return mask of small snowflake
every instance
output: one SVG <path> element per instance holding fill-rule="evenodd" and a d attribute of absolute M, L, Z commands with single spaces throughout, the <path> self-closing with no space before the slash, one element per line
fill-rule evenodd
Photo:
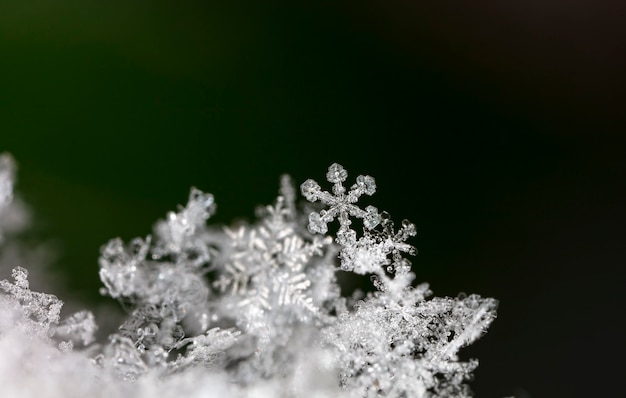
<path fill-rule="evenodd" d="M 310 178 L 301 185 L 301 191 L 304 197 L 311 202 L 320 201 L 330 208 L 310 213 L 308 227 L 311 233 L 325 234 L 328 230 L 328 224 L 337 218 L 341 227 L 337 234 L 337 242 L 342 245 L 352 244 L 356 239 L 356 232 L 350 228 L 351 223 L 350 216 L 362 219 L 366 231 L 375 228 L 380 221 L 380 216 L 376 207 L 368 205 L 364 210 L 354 204 L 364 194 L 372 196 L 376 190 L 374 177 L 359 175 L 355 183 L 347 193 L 343 183 L 347 178 L 347 171 L 340 165 L 335 163 L 330 166 L 326 175 L 328 181 L 334 184 L 331 193 L 322 190 L 319 184 Z"/>

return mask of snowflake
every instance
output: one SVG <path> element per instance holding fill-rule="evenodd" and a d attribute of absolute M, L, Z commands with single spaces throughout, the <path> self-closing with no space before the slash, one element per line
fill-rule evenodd
<path fill-rule="evenodd" d="M 322 260 L 328 260 L 323 256 L 331 242 L 330 238 L 313 237 L 308 240 L 297 233 L 299 229 L 295 220 L 295 205 L 291 202 L 295 196 L 289 193 L 289 181 L 283 176 L 281 193 L 287 193 L 287 197 L 279 196 L 274 205 L 259 209 L 257 213 L 261 219 L 257 225 L 242 225 L 235 229 L 226 228 L 225 232 L 230 242 L 228 260 L 219 266 L 219 275 L 212 285 L 222 293 L 227 293 L 223 301 L 223 317 L 235 319 L 236 324 L 248 333 L 258 337 L 258 350 L 268 350 L 270 342 L 280 336 L 283 340 L 288 338 L 289 333 L 286 326 L 295 322 L 304 321 L 322 316 L 320 308 L 329 298 L 323 294 L 312 294 L 320 291 L 312 287 L 316 283 L 309 276 L 314 270 L 326 265 Z M 320 283 L 331 283 L 326 279 L 320 278 Z"/>
<path fill-rule="evenodd" d="M 185 335 L 181 322 L 185 321 L 189 313 L 206 302 L 209 292 L 208 282 L 204 279 L 211 256 L 212 248 L 204 240 L 206 232 L 205 223 L 215 209 L 213 196 L 192 187 L 187 205 L 167 214 L 166 220 L 156 223 L 154 237 L 135 238 L 127 246 L 118 238 L 110 240 L 101 250 L 100 265 L 100 277 L 105 286 L 102 293 L 118 299 L 124 304 L 130 306 L 130 316 L 120 327 L 118 333 L 112 337 L 110 342 L 109 357 L 117 358 L 114 368 L 126 378 L 135 378 L 152 367 L 165 368 L 171 366 L 168 361 L 169 353 L 180 348 Z M 205 331 L 208 326 L 205 322 L 199 322 L 199 328 Z M 134 345 L 136 351 L 129 351 L 128 344 Z"/>
<path fill-rule="evenodd" d="M 392 298 L 383 292 L 377 292 L 358 304 L 353 312 L 344 314 L 337 322 L 324 330 L 324 341 L 341 352 L 341 381 L 344 386 L 356 392 L 356 396 L 388 396 L 469 397 L 469 389 L 463 384 L 477 365 L 477 361 L 458 362 L 457 351 L 479 338 L 495 317 L 496 301 L 473 295 L 460 299 L 443 298 L 425 299 L 430 293 L 427 285 L 423 284 L 414 289 L 405 289 L 400 296 Z"/>
<path fill-rule="evenodd" d="M 354 204 L 364 194 L 372 196 L 376 190 L 376 185 L 373 177 L 360 175 L 356 178 L 356 182 L 347 193 L 343 183 L 347 178 L 347 171 L 340 165 L 335 163 L 330 166 L 326 175 L 328 181 L 334 184 L 332 188 L 332 194 L 327 191 L 322 191 L 318 183 L 311 179 L 305 181 L 301 186 L 301 192 L 306 199 L 312 202 L 319 200 L 330 207 L 324 211 L 310 213 L 308 228 L 313 233 L 325 234 L 328 230 L 327 224 L 337 218 L 340 226 L 337 236 L 337 242 L 341 245 L 347 245 L 353 243 L 356 239 L 356 232 L 350 228 L 351 223 L 350 216 L 356 217 L 363 220 L 363 224 L 366 229 L 373 229 L 380 221 L 380 216 L 376 207 L 368 205 L 364 210 Z"/>
<path fill-rule="evenodd" d="M 103 293 L 115 298 L 124 298 L 135 304 L 142 304 L 180 307 L 183 312 L 193 305 L 203 301 L 208 293 L 208 287 L 202 276 L 206 271 L 203 267 L 208 264 L 212 248 L 204 242 L 205 222 L 215 209 L 213 197 L 192 187 L 187 205 L 177 213 L 169 212 L 166 220 L 158 223 L 155 227 L 156 242 L 149 234 L 145 239 L 135 238 L 126 246 L 120 238 L 113 239 L 101 249 L 100 266 L 100 277 L 105 286 Z"/>

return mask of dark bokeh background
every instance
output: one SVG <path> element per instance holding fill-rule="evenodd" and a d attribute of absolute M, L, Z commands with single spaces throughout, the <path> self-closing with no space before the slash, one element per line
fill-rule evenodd
<path fill-rule="evenodd" d="M 185 200 L 192 185 L 215 194 L 219 207 L 213 223 L 228 223 L 237 218 L 252 218 L 255 206 L 273 201 L 281 173 L 290 173 L 298 183 L 309 177 L 322 181 L 328 164 L 336 161 L 344 165 L 352 175 L 369 174 L 377 178 L 379 192 L 369 201 L 398 220 L 406 217 L 418 225 L 416 271 L 420 280 L 430 282 L 435 294 L 477 293 L 500 299 L 499 317 L 488 334 L 465 353 L 482 361 L 472 385 L 477 397 L 501 397 L 517 393 L 518 398 L 619 396 L 624 373 L 623 288 L 625 204 L 625 51 L 624 6 L 622 2 L 564 1 L 428 1 L 269 1 L 262 4 L 181 0 L 177 1 L 18 0 L 0 2 L 0 151 L 10 151 L 20 163 L 19 191 L 35 211 L 34 235 L 55 245 L 59 257 L 50 271 L 64 277 L 68 296 L 95 303 L 98 297 L 97 259 L 99 247 L 112 237 L 130 238 L 148 234 L 154 221 Z"/>

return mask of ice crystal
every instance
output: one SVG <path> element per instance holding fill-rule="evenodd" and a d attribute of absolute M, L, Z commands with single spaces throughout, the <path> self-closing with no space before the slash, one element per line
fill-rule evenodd
<path fill-rule="evenodd" d="M 472 295 L 454 298 L 431 298 L 427 284 L 413 286 L 414 274 L 408 257 L 417 251 L 407 241 L 416 235 L 416 227 L 405 219 L 397 229 L 388 214 L 372 206 L 361 207 L 357 203 L 363 195 L 373 195 L 377 189 L 373 177 L 360 175 L 349 189 L 344 186 L 349 173 L 338 163 L 330 165 L 325 179 L 333 185 L 329 193 L 311 178 L 299 186 L 303 197 L 318 206 L 297 203 L 297 192 L 288 175 L 281 178 L 279 194 L 274 203 L 258 208 L 256 221 L 223 227 L 206 225 L 216 208 L 213 196 L 192 187 L 187 204 L 155 224 L 152 234 L 125 242 L 116 237 L 102 247 L 99 262 L 103 294 L 119 301 L 127 313 L 119 328 L 104 341 L 95 339 L 96 321 L 90 311 L 80 311 L 61 320 L 62 302 L 53 295 L 31 291 L 26 268 L 14 267 L 12 281 L 0 280 L 0 347 L 18 346 L 12 357 L 24 359 L 32 355 L 32 346 L 43 353 L 26 372 L 41 377 L 55 373 L 46 361 L 69 364 L 67 378 L 79 369 L 85 377 L 71 395 L 63 385 L 55 387 L 60 395 L 83 396 L 176 396 L 389 397 L 406 398 L 470 396 L 467 383 L 478 361 L 459 361 L 458 350 L 479 338 L 495 318 L 496 300 Z M 369 275 L 376 289 L 366 294 L 357 292 L 351 297 L 342 297 L 337 275 L 348 272 Z M 12 208 L 14 164 L 7 155 L 0 158 L 0 213 Z M 337 233 L 329 233 L 329 224 L 338 220 Z M 23 386 L 23 391 L 35 391 L 29 386 Z"/>
<path fill-rule="evenodd" d="M 63 302 L 53 295 L 43 293 L 33 292 L 29 289 L 28 271 L 21 267 L 15 267 L 12 272 L 14 283 L 4 280 L 0 281 L 0 289 L 9 294 L 9 297 L 4 297 L 4 302 L 11 301 L 20 307 L 23 317 L 18 321 L 27 328 L 28 332 L 44 338 L 50 337 L 53 332 L 51 329 L 60 320 L 60 312 Z"/>
<path fill-rule="evenodd" d="M 56 336 L 62 337 L 73 345 L 78 344 L 85 346 L 87 346 L 95 340 L 94 332 L 96 331 L 97 327 L 93 314 L 88 311 L 80 311 L 64 319 L 56 329 Z"/>
<path fill-rule="evenodd" d="M 111 336 L 109 351 L 113 366 L 125 379 L 136 379 L 151 367 L 172 368 L 180 367 L 181 360 L 171 362 L 170 353 L 187 345 L 191 340 L 186 340 L 182 322 L 188 313 L 198 306 L 206 302 L 209 291 L 208 283 L 204 277 L 211 255 L 211 247 L 204 242 L 203 236 L 206 232 L 205 222 L 215 210 L 213 196 L 192 187 L 187 205 L 167 214 L 167 218 L 155 225 L 154 238 L 150 235 L 145 238 L 135 238 L 127 245 L 117 238 L 110 241 L 101 249 L 100 266 L 100 276 L 105 286 L 102 293 L 121 300 L 130 309 L 130 316 L 120 327 L 118 334 Z"/>
<path fill-rule="evenodd" d="M 268 374 L 289 366 L 289 362 L 294 359 L 288 348 L 295 330 L 307 325 L 320 324 L 326 316 L 324 306 L 338 295 L 338 289 L 330 287 L 336 285 L 334 273 L 324 273 L 322 269 L 332 268 L 332 262 L 328 255 L 332 250 L 330 246 L 332 239 L 299 234 L 300 227 L 296 220 L 293 188 L 287 178 L 282 179 L 281 194 L 274 204 L 257 210 L 260 221 L 254 225 L 242 225 L 234 229 L 225 228 L 229 243 L 223 250 L 228 254 L 224 262 L 217 261 L 217 278 L 213 284 L 223 295 L 214 313 L 221 322 L 231 322 L 247 334 L 245 338 L 249 340 L 249 350 L 238 352 L 241 357 L 255 356 L 254 360 L 245 364 L 247 373 Z"/>
<path fill-rule="evenodd" d="M 310 213 L 308 228 L 313 233 L 325 234 L 328 230 L 327 224 L 337 218 L 340 226 L 337 236 L 338 243 L 343 245 L 353 243 L 357 233 L 350 227 L 351 223 L 350 216 L 362 219 L 365 229 L 373 229 L 380 221 L 380 216 L 377 209 L 373 206 L 368 206 L 363 210 L 354 204 L 363 194 L 374 195 L 376 188 L 374 177 L 359 175 L 355 183 L 347 193 L 343 183 L 347 177 L 347 171 L 340 165 L 335 163 L 330 166 L 326 175 L 328 181 L 334 184 L 331 193 L 322 190 L 318 183 L 311 179 L 304 182 L 301 186 L 302 193 L 306 199 L 312 202 L 319 200 L 330 207 L 324 211 Z"/>
<path fill-rule="evenodd" d="M 31 291 L 28 276 L 28 271 L 24 268 L 18 266 L 12 270 L 13 283 L 6 280 L 0 280 L 0 290 L 5 292 L 5 295 L 0 295 L 0 305 L 19 309 L 13 321 L 12 329 L 16 327 L 26 334 L 34 336 L 44 340 L 49 340 L 54 336 L 55 340 L 64 339 L 58 344 L 65 350 L 71 350 L 75 342 L 79 342 L 86 346 L 94 340 L 94 334 L 97 328 L 92 314 L 88 311 L 81 311 L 70 316 L 59 325 L 61 309 L 64 303 L 54 295 Z"/>
<path fill-rule="evenodd" d="M 324 341 L 337 348 L 340 353 L 339 359 L 342 364 L 341 381 L 344 386 L 353 389 L 357 396 L 383 396 L 404 397 L 417 396 L 440 397 L 469 397 L 469 389 L 463 384 L 477 365 L 477 361 L 459 362 L 457 356 L 458 350 L 474 341 L 481 335 L 493 319 L 496 303 L 493 299 L 482 299 L 474 294 L 464 299 L 441 298 L 425 299 L 430 292 L 425 284 L 413 289 L 406 289 L 393 300 L 385 293 L 377 292 L 358 304 L 353 312 L 344 314 L 338 321 L 324 330 Z"/>

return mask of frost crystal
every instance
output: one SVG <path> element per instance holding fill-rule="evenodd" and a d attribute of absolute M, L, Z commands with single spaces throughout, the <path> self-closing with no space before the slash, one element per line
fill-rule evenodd
<path fill-rule="evenodd" d="M 5 385 L 9 379 L 26 380 L 25 374 L 57 381 L 55 389 L 60 396 L 159 396 L 370 397 L 421 398 L 471 396 L 467 383 L 478 361 L 459 361 L 458 351 L 482 336 L 495 317 L 496 300 L 473 295 L 454 298 L 431 298 L 427 284 L 413 286 L 415 275 L 407 255 L 415 255 L 415 248 L 406 241 L 417 234 L 415 226 L 405 219 L 397 229 L 388 214 L 372 206 L 361 207 L 356 204 L 362 195 L 374 195 L 376 187 L 373 177 L 360 175 L 349 189 L 343 186 L 349 175 L 340 164 L 331 164 L 325 178 L 333 185 L 330 193 L 310 178 L 299 187 L 306 200 L 320 204 L 313 212 L 297 203 L 296 190 L 287 175 L 281 178 L 279 196 L 273 204 L 258 208 L 256 221 L 228 227 L 207 227 L 206 223 L 216 209 L 213 196 L 192 187 L 187 204 L 155 224 L 152 234 L 126 243 L 116 237 L 102 247 L 99 260 L 102 294 L 120 301 L 127 313 L 119 328 L 104 341 L 95 339 L 96 321 L 90 311 L 80 311 L 61 320 L 62 302 L 53 295 L 31 291 L 26 269 L 15 266 L 12 281 L 0 280 L 0 349 L 25 367 L 0 367 L 0 381 Z M 7 155 L 0 157 L 0 214 L 13 211 L 13 163 Z M 375 289 L 367 294 L 357 291 L 352 297 L 342 297 L 336 274 L 342 272 L 370 275 Z M 338 220 L 337 234 L 329 233 L 329 223 Z M 29 384 L 19 390 L 42 395 Z M 68 368 L 57 378 L 57 363 Z M 68 392 L 66 380 L 73 380 L 74 390 Z M 11 370 L 17 377 L 5 376 Z"/>

